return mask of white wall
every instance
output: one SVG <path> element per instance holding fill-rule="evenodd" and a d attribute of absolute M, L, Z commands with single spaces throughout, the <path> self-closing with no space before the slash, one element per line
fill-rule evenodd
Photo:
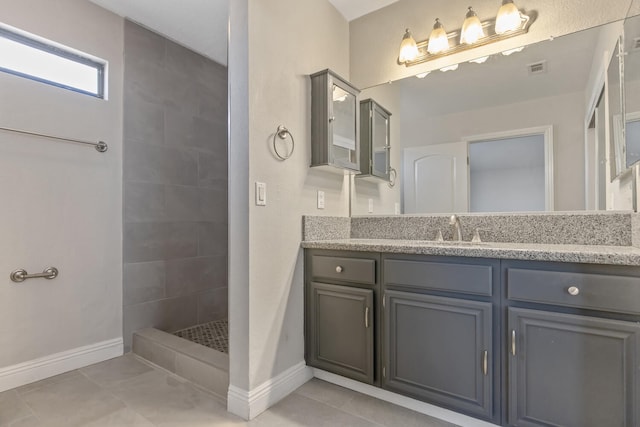
<path fill-rule="evenodd" d="M 303 361 L 303 272 L 301 243 L 301 216 L 305 214 L 348 215 L 348 179 L 342 175 L 332 174 L 310 168 L 310 85 L 309 74 L 329 67 L 347 79 L 349 74 L 348 39 L 348 24 L 328 1 L 275 0 L 267 2 L 256 0 L 240 1 L 231 1 L 231 25 L 229 71 L 230 93 L 230 259 L 231 387 L 249 391 Z M 296 144 L 293 156 L 284 162 L 277 159 L 271 151 L 271 139 L 279 124 L 287 126 L 295 138 Z M 254 181 L 266 182 L 267 186 L 267 207 L 254 206 Z M 326 210 L 316 210 L 316 192 L 319 188 L 325 192 Z"/>
<path fill-rule="evenodd" d="M 544 40 L 552 36 L 556 37 L 605 23 L 624 18 L 629 6 L 629 0 L 616 0 L 606 1 L 606 8 L 601 0 L 519 0 L 515 2 L 521 10 L 536 11 L 538 15 L 528 34 L 426 63 L 410 67 L 397 64 L 398 48 L 406 27 L 410 28 L 414 37 L 418 41 L 428 39 L 435 18 L 439 18 L 448 31 L 460 30 L 469 3 L 465 0 L 440 0 L 426 2 L 422 0 L 402 0 L 385 8 L 352 21 L 350 25 L 351 39 L 351 80 L 358 87 L 363 88 L 417 74 L 425 71 L 437 69 L 450 64 L 459 63 L 519 46 Z M 472 4 L 481 20 L 494 19 L 501 3 L 493 1 L 482 1 Z"/>
<path fill-rule="evenodd" d="M 0 196 L 3 200 L 0 217 L 0 368 L 122 337 L 122 332 L 122 202 L 122 19 L 84 0 L 24 0 L 18 1 L 0 0 L 1 22 L 108 60 L 108 100 L 102 100 L 0 72 L 0 126 L 4 126 L 94 141 L 105 140 L 110 149 L 102 155 L 90 147 L 0 132 Z M 9 280 L 9 272 L 22 267 L 32 274 L 50 266 L 56 266 L 61 273 L 55 280 L 33 279 L 17 285 Z"/>

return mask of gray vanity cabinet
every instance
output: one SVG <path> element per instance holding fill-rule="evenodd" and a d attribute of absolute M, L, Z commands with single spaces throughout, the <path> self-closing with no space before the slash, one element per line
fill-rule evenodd
<path fill-rule="evenodd" d="M 640 274 L 634 268 L 548 263 L 526 263 L 506 260 L 503 264 L 507 299 L 506 330 L 508 378 L 508 421 L 510 426 L 623 427 L 636 427 L 640 424 Z"/>
<path fill-rule="evenodd" d="M 390 121 L 391 113 L 372 99 L 367 99 L 360 102 L 360 161 L 361 173 L 355 177 L 359 178 L 374 178 L 377 180 L 381 180 L 389 181 L 391 168 L 390 161 Z"/>
<path fill-rule="evenodd" d="M 508 365 L 509 391 L 509 425 L 526 427 L 532 426 L 598 427 L 607 426 L 631 427 L 638 425 L 638 358 L 640 354 L 640 327 L 638 323 L 538 310 L 510 308 L 508 315 L 509 330 L 513 333 Z"/>
<path fill-rule="evenodd" d="M 306 360 L 308 365 L 370 384 L 376 383 L 376 321 L 377 259 L 366 255 L 343 253 L 337 255 L 324 251 L 306 251 L 306 314 L 305 319 L 306 341 Z"/>
<path fill-rule="evenodd" d="M 456 258 L 401 255 L 383 255 L 383 371 L 382 384 L 383 388 L 494 422 L 499 419 L 499 400 L 496 395 L 499 375 L 498 348 L 495 340 L 498 318 L 493 307 L 497 299 L 499 263 L 494 260 L 479 260 Z"/>
<path fill-rule="evenodd" d="M 360 168 L 359 112 L 359 90 L 329 69 L 311 75 L 311 167 L 330 166 L 329 171 L 350 171 L 359 174 Z"/>
<path fill-rule="evenodd" d="M 309 361 L 311 365 L 368 383 L 374 383 L 374 363 L 373 290 L 311 282 L 310 287 L 310 320 L 311 343 L 309 357 Z"/>
<path fill-rule="evenodd" d="M 490 303 L 386 290 L 385 295 L 384 353 L 385 365 L 383 380 L 384 388 L 484 418 L 492 418 L 492 370 L 490 360 L 493 356 L 492 343 L 492 308 Z"/>

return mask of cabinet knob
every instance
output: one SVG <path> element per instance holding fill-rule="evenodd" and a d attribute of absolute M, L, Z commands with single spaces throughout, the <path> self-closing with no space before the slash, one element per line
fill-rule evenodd
<path fill-rule="evenodd" d="M 336 266 L 335 270 L 337 273 L 341 273 L 343 271 L 343 267 L 338 265 L 339 266 Z"/>
<path fill-rule="evenodd" d="M 573 296 L 577 296 L 580 292 L 579 288 L 575 286 L 572 286 L 567 289 L 568 293 Z"/>
<path fill-rule="evenodd" d="M 329 122 L 331 122 L 335 121 L 335 116 L 331 116 L 328 118 Z"/>

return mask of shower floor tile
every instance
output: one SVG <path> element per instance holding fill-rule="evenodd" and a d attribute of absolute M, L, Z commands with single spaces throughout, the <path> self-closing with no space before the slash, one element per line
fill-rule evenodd
<path fill-rule="evenodd" d="M 228 321 L 226 320 L 218 320 L 184 329 L 174 332 L 174 335 L 213 349 L 224 353 L 228 353 Z"/>

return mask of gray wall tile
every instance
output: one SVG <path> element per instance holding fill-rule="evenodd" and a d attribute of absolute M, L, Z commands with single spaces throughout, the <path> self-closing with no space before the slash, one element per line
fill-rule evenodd
<path fill-rule="evenodd" d="M 139 142 L 151 143 L 163 145 L 165 141 L 164 130 L 164 106 L 159 103 L 154 103 L 144 99 L 134 92 L 124 97 L 124 123 L 126 143 Z"/>
<path fill-rule="evenodd" d="M 166 39 L 160 35 L 153 32 L 141 26 L 130 21 L 126 20 L 125 25 L 126 46 L 125 53 L 125 62 L 126 64 L 133 60 L 144 60 L 155 64 L 161 66 L 165 63 L 166 47 Z"/>
<path fill-rule="evenodd" d="M 166 279 L 165 262 L 164 261 L 153 262 L 124 264 L 123 271 L 123 285 L 124 289 L 123 296 L 123 302 L 124 306 L 166 298 L 165 283 Z"/>
<path fill-rule="evenodd" d="M 214 121 L 195 116 L 191 114 L 171 109 L 167 109 L 166 113 L 165 124 L 166 141 L 167 145 L 196 148 L 202 151 L 213 152 L 216 148 L 213 142 L 218 130 Z"/>
<path fill-rule="evenodd" d="M 124 179 L 128 181 L 184 185 L 197 185 L 197 153 L 190 150 L 143 143 L 133 143 L 125 146 L 124 155 Z"/>
<path fill-rule="evenodd" d="M 228 316 L 228 306 L 227 302 L 228 298 L 228 287 L 223 287 L 215 290 L 204 292 L 199 295 L 197 303 L 198 315 L 198 323 L 201 324 L 216 320 L 226 319 Z"/>
<path fill-rule="evenodd" d="M 130 348 L 132 335 L 135 331 L 146 328 L 151 327 L 171 332 L 197 324 L 197 294 L 177 297 L 130 305 L 123 308 L 125 345 Z"/>
<path fill-rule="evenodd" d="M 215 222 L 203 222 L 199 224 L 198 243 L 198 256 L 226 256 L 228 248 L 228 225 L 227 221 L 219 221 Z"/>
<path fill-rule="evenodd" d="M 191 258 L 167 261 L 166 270 L 167 268 L 166 285 L 167 295 L 172 296 L 193 294 L 200 291 L 213 289 L 227 286 L 226 275 L 226 265 L 227 261 L 226 256 L 218 256 L 216 257 L 207 257 Z"/>
<path fill-rule="evenodd" d="M 124 116 L 124 190 L 123 211 L 124 229 L 123 250 L 124 272 L 124 331 L 126 347 L 130 348 L 132 331 L 146 327 L 170 330 L 191 326 L 199 321 L 227 317 L 227 194 L 228 178 L 227 155 L 227 68 L 216 63 L 127 20 L 125 27 Z"/>
<path fill-rule="evenodd" d="M 158 184 L 124 181 L 124 196 L 123 209 L 125 222 L 142 222 L 161 221 L 166 220 L 165 205 L 165 186 Z"/>
<path fill-rule="evenodd" d="M 228 214 L 227 193 L 227 189 L 199 189 L 200 195 L 200 205 L 201 221 L 212 221 L 221 220 L 227 221 Z"/>
<path fill-rule="evenodd" d="M 165 193 L 167 218 L 173 221 L 196 221 L 200 220 L 200 193 L 198 188 L 193 186 L 165 186 Z"/>
<path fill-rule="evenodd" d="M 227 188 L 228 184 L 228 166 L 226 157 L 223 157 L 216 153 L 212 154 L 206 153 L 198 153 L 198 183 L 199 187 L 204 187 Z"/>
<path fill-rule="evenodd" d="M 198 256 L 198 223 L 124 223 L 124 262 L 129 263 L 172 259 Z"/>

